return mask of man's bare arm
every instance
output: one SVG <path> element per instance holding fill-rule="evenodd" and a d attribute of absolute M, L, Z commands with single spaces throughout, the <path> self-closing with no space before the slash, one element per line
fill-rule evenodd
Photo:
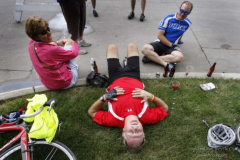
<path fill-rule="evenodd" d="M 173 46 L 172 45 L 172 44 L 165 36 L 165 30 L 158 30 L 158 39 L 164 44 L 169 47 Z"/>
<path fill-rule="evenodd" d="M 119 99 L 115 98 L 116 97 L 119 95 L 123 95 L 124 93 L 124 91 L 122 87 L 121 89 L 118 85 L 117 87 L 113 87 L 115 88 L 113 89 L 102 96 L 103 97 L 102 100 L 99 99 L 89 108 L 88 113 L 93 119 L 95 115 L 100 109 L 101 111 L 102 106 L 103 106 L 105 101 L 107 100 L 116 101 Z"/>
<path fill-rule="evenodd" d="M 97 111 L 101 110 L 101 109 L 104 104 L 104 102 L 99 99 L 98 100 L 94 102 L 90 108 L 89 108 L 88 113 L 93 119 Z M 104 99 L 105 102 L 106 100 L 105 95 L 103 95 Z"/>

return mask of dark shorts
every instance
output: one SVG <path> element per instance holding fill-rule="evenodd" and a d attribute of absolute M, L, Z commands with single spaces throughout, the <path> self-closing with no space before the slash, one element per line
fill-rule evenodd
<path fill-rule="evenodd" d="M 159 56 L 163 55 L 164 52 L 165 55 L 170 54 L 174 51 L 178 51 L 176 50 L 180 49 L 178 46 L 174 48 L 169 47 L 160 42 L 156 41 L 157 42 L 151 42 L 150 45 L 153 46 L 154 50 L 154 52 L 156 52 Z"/>
<path fill-rule="evenodd" d="M 67 0 L 66 2 L 62 3 L 60 3 L 61 8 L 66 21 L 68 30 L 71 35 L 72 35 L 71 38 L 72 39 L 75 41 L 81 37 L 82 35 L 83 37 L 83 32 L 85 28 L 86 18 L 86 7 L 85 0 Z"/>
<path fill-rule="evenodd" d="M 139 61 L 139 56 L 132 56 L 127 59 L 127 64 L 124 68 L 121 66 L 118 58 L 111 58 L 107 59 L 108 65 L 109 80 L 109 84 L 110 84 L 117 79 L 123 77 L 136 78 L 134 79 L 140 80 L 140 76 Z"/>

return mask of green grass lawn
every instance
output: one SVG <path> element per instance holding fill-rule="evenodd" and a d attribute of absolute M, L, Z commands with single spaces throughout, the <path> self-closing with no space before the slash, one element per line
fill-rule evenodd
<path fill-rule="evenodd" d="M 183 79 L 176 79 L 181 83 L 178 90 L 172 92 L 171 85 L 171 79 L 156 79 L 154 80 L 144 79 L 145 89 L 150 92 L 159 97 L 167 103 L 169 107 L 169 115 L 165 120 L 153 125 L 144 126 L 146 141 L 145 145 L 139 150 L 130 150 L 123 145 L 121 135 L 122 130 L 118 128 L 109 128 L 98 125 L 87 115 L 87 110 L 99 97 L 105 93 L 105 89 L 89 87 L 77 87 L 67 90 L 45 92 L 48 98 L 56 98 L 58 101 L 54 108 L 60 120 L 65 122 L 61 128 L 61 132 L 54 138 L 67 145 L 75 154 L 78 159 L 85 160 L 91 160 L 95 159 L 100 160 L 126 160 L 130 159 L 163 160 L 193 160 L 197 159 L 202 160 L 208 160 L 229 159 L 234 160 L 239 159 L 239 155 L 235 150 L 235 144 L 223 150 L 215 150 L 208 147 L 207 142 L 207 133 L 208 129 L 202 122 L 203 119 L 207 120 L 210 126 L 220 123 L 228 124 L 235 129 L 240 121 L 240 80 L 230 80 L 207 78 L 209 79 L 193 79 L 189 78 Z M 27 95 L 22 97 L 5 101 L 1 103 L 0 110 L 1 114 L 27 106 L 26 98 L 31 98 L 35 95 Z M 212 82 L 216 85 L 216 89 L 205 92 L 200 89 L 200 84 Z M 2 146 L 4 139 L 8 136 L 5 134 L 1 134 L 0 139 L 0 146 Z M 103 109 L 107 110 L 106 103 Z"/>

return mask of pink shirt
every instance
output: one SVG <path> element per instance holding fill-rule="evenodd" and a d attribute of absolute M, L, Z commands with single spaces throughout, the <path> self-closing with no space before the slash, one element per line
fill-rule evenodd
<path fill-rule="evenodd" d="M 143 125 L 148 124 L 153 124 L 158 122 L 162 120 L 168 115 L 164 108 L 159 106 L 154 108 L 150 108 L 148 104 L 148 102 L 142 103 L 141 102 L 142 98 L 136 98 L 132 97 L 132 91 L 136 88 L 144 89 L 143 88 L 143 83 L 138 80 L 131 78 L 124 77 L 116 80 L 112 83 L 108 89 L 109 90 L 113 89 L 114 87 L 118 86 L 124 89 L 124 95 L 121 95 L 117 96 L 118 100 L 119 101 L 108 101 L 108 111 L 98 111 L 95 115 L 93 121 L 97 122 L 97 123 L 105 126 L 114 127 L 118 127 L 123 128 L 124 126 L 124 119 L 129 115 L 137 115 L 140 121 Z"/>
<path fill-rule="evenodd" d="M 29 43 L 29 54 L 34 67 L 39 76 L 41 81 L 47 88 L 55 90 L 56 89 L 62 89 L 67 87 L 71 84 L 72 74 L 68 66 L 68 61 L 78 56 L 79 49 L 77 43 L 73 41 L 72 50 L 65 50 L 62 48 L 58 46 L 44 43 L 40 43 L 32 40 Z M 59 68 L 60 69 L 54 70 L 48 69 L 43 66 L 37 59 L 32 49 L 32 44 L 34 41 L 34 45 L 36 53 L 41 61 L 51 67 L 55 68 Z"/>

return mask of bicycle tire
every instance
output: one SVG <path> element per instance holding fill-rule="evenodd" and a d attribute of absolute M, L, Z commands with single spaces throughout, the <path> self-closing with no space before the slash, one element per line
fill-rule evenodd
<path fill-rule="evenodd" d="M 35 141 L 32 143 L 28 143 L 28 145 L 33 147 L 33 149 L 34 149 L 32 153 L 33 155 L 33 159 L 37 160 L 40 159 L 46 159 L 51 158 L 51 160 L 57 160 L 61 159 L 68 160 L 66 159 L 73 160 L 77 160 L 77 159 L 74 154 L 67 146 L 62 143 L 57 141 L 53 141 L 50 143 L 49 143 L 45 141 Z M 11 160 L 22 159 L 21 154 L 21 148 L 20 144 L 18 144 L 10 148 L 2 154 L 0 156 L 0 160 Z M 52 154 L 53 150 L 57 150 L 54 153 L 53 152 Z M 53 154 L 55 155 L 52 155 Z M 52 157 L 53 156 L 55 157 Z"/>

